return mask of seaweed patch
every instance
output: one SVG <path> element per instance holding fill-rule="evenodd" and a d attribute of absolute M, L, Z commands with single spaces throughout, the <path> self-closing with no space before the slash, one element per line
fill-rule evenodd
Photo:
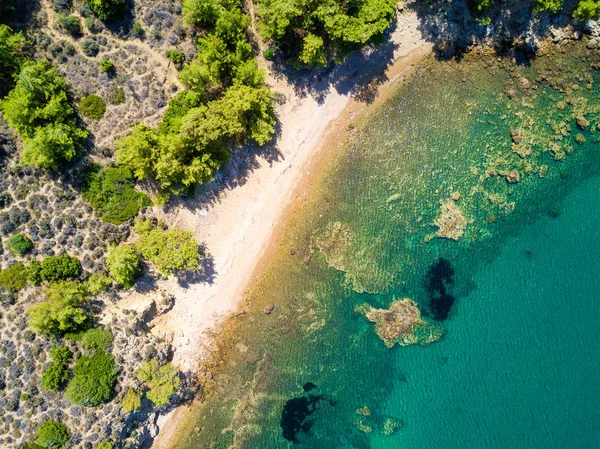
<path fill-rule="evenodd" d="M 446 320 L 456 299 L 446 289 L 454 284 L 454 269 L 448 260 L 441 258 L 432 264 L 429 269 L 426 278 L 426 286 L 430 297 L 429 304 L 429 308 L 433 316 L 433 320 L 441 321 Z"/>

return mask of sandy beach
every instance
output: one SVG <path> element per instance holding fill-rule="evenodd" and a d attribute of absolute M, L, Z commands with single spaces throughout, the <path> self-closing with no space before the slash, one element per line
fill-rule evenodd
<path fill-rule="evenodd" d="M 160 280 L 151 292 L 137 291 L 124 294 L 117 306 L 124 309 L 142 309 L 162 291 L 175 295 L 173 310 L 154 318 L 152 332 L 171 341 L 175 348 L 174 363 L 183 371 L 196 371 L 203 352 L 222 319 L 236 310 L 244 298 L 244 293 L 268 260 L 268 252 L 277 245 L 277 233 L 281 230 L 293 203 L 302 193 L 302 185 L 320 165 L 318 159 L 327 157 L 328 147 L 343 140 L 349 123 L 360 113 L 382 101 L 383 93 L 418 61 L 430 54 L 432 45 L 422 39 L 416 14 L 407 11 L 400 16 L 386 43 L 375 49 L 366 49 L 360 54 L 354 55 L 322 79 L 311 80 L 307 88 L 301 89 L 287 82 L 285 77 L 269 74 L 267 82 L 272 89 L 286 98 L 276 109 L 281 129 L 276 145 L 277 157 L 269 159 L 260 156 L 241 184 L 221 192 L 208 204 L 190 200 L 166 212 L 157 209 L 153 212 L 169 225 L 193 231 L 212 258 L 211 270 L 215 273 L 210 282 L 190 283 L 184 287 L 174 279 Z M 152 445 L 156 448 L 168 448 L 186 409 L 180 408 L 158 419 L 160 433 Z M 343 85 L 356 86 L 358 82 L 365 81 L 365 71 L 379 82 L 367 85 L 371 100 L 364 102 L 364 90 L 358 92 Z"/>

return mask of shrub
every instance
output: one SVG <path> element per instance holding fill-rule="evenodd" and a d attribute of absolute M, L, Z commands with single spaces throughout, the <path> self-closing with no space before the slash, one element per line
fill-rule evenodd
<path fill-rule="evenodd" d="M 27 311 L 29 318 L 29 325 L 35 332 L 57 335 L 78 331 L 86 324 L 89 318 L 85 311 L 81 308 L 82 304 L 87 300 L 87 295 L 83 285 L 71 282 L 59 282 L 61 283 L 52 284 L 45 291 L 46 299 L 42 302 L 30 307 Z"/>
<path fill-rule="evenodd" d="M 268 49 L 263 50 L 262 55 L 263 53 L 263 56 L 266 60 L 271 61 L 274 59 L 274 52 L 272 49 L 268 48 Z"/>
<path fill-rule="evenodd" d="M 580 0 L 578 5 L 573 13 L 573 17 L 579 20 L 586 21 L 590 19 L 594 19 L 600 17 L 600 1 L 596 0 Z"/>
<path fill-rule="evenodd" d="M 82 31 L 81 27 L 80 18 L 73 16 L 63 16 L 59 18 L 59 23 L 60 27 L 66 31 L 70 35 L 75 37 L 80 36 Z"/>
<path fill-rule="evenodd" d="M 65 392 L 66 398 L 75 405 L 94 406 L 106 401 L 112 397 L 117 377 L 117 373 L 115 367 L 114 357 L 101 351 L 97 351 L 92 357 L 82 356 L 78 359 L 73 370 L 73 376 L 68 385 Z"/>
<path fill-rule="evenodd" d="M 82 347 L 90 351 L 105 351 L 111 346 L 113 341 L 113 337 L 110 331 L 100 328 L 88 330 L 83 336 L 81 342 Z"/>
<path fill-rule="evenodd" d="M 15 87 L 0 104 L 0 108 L 4 113 L 4 117 L 12 128 L 17 130 L 23 139 L 23 148 L 20 161 L 25 165 L 32 165 L 45 168 L 57 169 L 62 163 L 73 160 L 78 154 L 87 136 L 87 131 L 77 128 L 75 113 L 68 101 L 65 81 L 56 71 L 49 61 L 25 62 L 17 78 Z"/>
<path fill-rule="evenodd" d="M 6 269 L 0 271 L 0 288 L 10 292 L 15 293 L 24 288 L 27 284 L 28 275 L 26 267 L 22 263 L 17 263 Z"/>
<path fill-rule="evenodd" d="M 122 244 L 118 246 L 110 248 L 108 254 L 106 261 L 106 264 L 113 279 L 120 284 L 126 289 L 131 288 L 135 282 L 135 278 L 139 276 L 141 272 L 139 265 L 139 258 L 134 246 L 129 244 Z"/>
<path fill-rule="evenodd" d="M 99 52 L 100 47 L 96 41 L 91 39 L 85 39 L 82 44 L 82 49 L 84 53 L 84 54 L 90 57 L 95 57 Z"/>
<path fill-rule="evenodd" d="M 139 21 L 134 21 L 132 25 L 132 33 L 136 36 L 141 39 L 144 35 L 144 31 Z"/>
<path fill-rule="evenodd" d="M 85 24 L 87 28 L 91 33 L 96 34 L 102 31 L 103 27 L 101 22 L 94 17 L 89 17 L 85 19 Z"/>
<path fill-rule="evenodd" d="M 170 363 L 164 365 L 159 367 L 157 359 L 152 359 L 147 362 L 143 362 L 136 375 L 141 382 L 145 382 L 149 389 L 147 395 L 149 400 L 159 407 L 167 404 L 170 398 L 177 390 L 180 384 L 180 380 L 177 369 Z"/>
<path fill-rule="evenodd" d="M 114 445 L 114 444 L 112 441 L 108 440 L 104 440 L 97 445 L 95 449 L 113 449 Z"/>
<path fill-rule="evenodd" d="M 110 167 L 102 169 L 97 165 L 93 165 L 86 178 L 83 189 L 84 196 L 98 215 L 105 221 L 114 224 L 120 224 L 136 216 L 140 210 L 151 205 L 150 199 L 143 193 L 135 190 L 133 177 L 131 171 L 125 167 Z"/>
<path fill-rule="evenodd" d="M 63 424 L 53 420 L 49 420 L 42 424 L 38 430 L 36 442 L 39 445 L 45 448 L 56 449 L 61 449 L 70 437 L 68 429 Z"/>
<path fill-rule="evenodd" d="M 562 8 L 563 4 L 563 0 L 536 0 L 535 5 L 535 9 L 538 11 L 548 11 L 552 13 L 558 13 Z"/>
<path fill-rule="evenodd" d="M 58 391 L 68 378 L 68 365 L 71 361 L 72 355 L 71 351 L 65 346 L 58 347 L 53 347 L 50 351 L 50 356 L 53 363 L 43 372 L 41 382 L 42 389 L 49 391 Z"/>
<path fill-rule="evenodd" d="M 304 37 L 302 51 L 300 52 L 299 59 L 302 63 L 308 66 L 325 66 L 327 62 L 323 39 L 320 37 L 309 33 Z"/>
<path fill-rule="evenodd" d="M 35 259 L 30 261 L 27 267 L 27 279 L 34 285 L 38 285 L 42 282 L 41 271 L 41 263 Z"/>
<path fill-rule="evenodd" d="M 130 413 L 140 408 L 141 406 L 141 397 L 139 393 L 134 389 L 130 387 L 122 402 L 122 407 L 126 412 Z"/>
<path fill-rule="evenodd" d="M 54 3 L 54 10 L 59 13 L 68 13 L 70 10 L 72 6 L 72 0 L 55 0 Z"/>
<path fill-rule="evenodd" d="M 82 268 L 79 260 L 66 254 L 58 256 L 48 256 L 42 261 L 39 272 L 40 279 L 45 281 L 52 282 L 76 278 L 81 274 Z"/>
<path fill-rule="evenodd" d="M 89 118 L 97 120 L 103 117 L 106 111 L 106 107 L 105 103 L 102 98 L 96 95 L 92 94 L 81 99 L 78 108 L 81 113 L 85 116 Z"/>
<path fill-rule="evenodd" d="M 100 273 L 93 273 L 87 281 L 86 286 L 88 292 L 93 295 L 106 291 L 112 284 L 112 280 L 111 278 Z"/>
<path fill-rule="evenodd" d="M 180 69 L 182 68 L 184 63 L 185 63 L 185 53 L 181 50 L 174 49 L 170 49 L 166 51 L 166 56 L 174 63 L 176 67 Z"/>
<path fill-rule="evenodd" d="M 8 87 L 12 85 L 13 81 L 12 77 L 18 70 L 20 65 L 24 59 L 24 48 L 26 41 L 22 33 L 14 33 L 11 28 L 4 24 L 0 24 L 0 98 L 4 96 L 8 91 Z M 0 11 L 1 14 L 1 6 Z"/>
<path fill-rule="evenodd" d="M 155 264 L 158 270 L 165 275 L 171 275 L 174 271 L 189 270 L 197 270 L 200 257 L 197 241 L 192 232 L 173 228 L 167 231 L 163 231 L 158 229 L 153 229 L 148 221 L 141 221 L 137 220 L 135 229 L 140 235 L 139 241 L 135 244 L 143 258 L 148 260 Z"/>
<path fill-rule="evenodd" d="M 101 72 L 105 73 L 114 74 L 116 70 L 113 62 L 107 59 L 105 59 L 101 61 L 100 66 Z"/>
<path fill-rule="evenodd" d="M 120 104 L 125 102 L 125 95 L 124 91 L 122 87 L 114 86 L 112 86 L 109 92 L 108 97 L 108 101 L 112 104 Z"/>
<path fill-rule="evenodd" d="M 85 0 L 87 4 L 97 17 L 102 20 L 106 20 L 110 18 L 116 18 L 120 16 L 124 13 L 125 9 L 125 0 Z"/>
<path fill-rule="evenodd" d="M 22 256 L 26 254 L 33 249 L 33 244 L 31 240 L 27 237 L 21 234 L 15 234 L 8 239 L 7 242 L 8 247 L 16 254 Z"/>

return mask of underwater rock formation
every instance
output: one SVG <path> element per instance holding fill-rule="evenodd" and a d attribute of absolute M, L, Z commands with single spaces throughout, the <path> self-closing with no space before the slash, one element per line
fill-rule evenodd
<path fill-rule="evenodd" d="M 391 417 L 386 417 L 383 423 L 383 427 L 382 431 L 384 435 L 389 436 L 395 433 L 396 431 L 404 426 L 403 420 Z"/>
<path fill-rule="evenodd" d="M 297 436 L 299 432 L 303 432 L 308 435 L 314 422 L 306 419 L 316 411 L 318 402 L 324 397 L 321 395 L 310 395 L 307 397 L 299 397 L 288 400 L 284 406 L 280 422 L 282 430 L 282 434 L 285 439 L 294 443 L 299 443 Z"/>
<path fill-rule="evenodd" d="M 394 280 L 394 274 L 376 263 L 377 256 L 382 251 L 376 246 L 379 242 L 375 240 L 366 245 L 359 244 L 349 226 L 340 222 L 331 222 L 323 236 L 317 241 L 317 245 L 324 255 L 326 260 L 330 267 L 346 273 L 346 282 L 356 293 L 385 293 L 389 285 Z"/>
<path fill-rule="evenodd" d="M 438 237 L 450 239 L 457 241 L 462 237 L 467 226 L 468 222 L 463 213 L 454 200 L 450 199 L 441 203 L 440 213 L 439 217 L 435 220 L 434 224 L 439 228 L 435 235 Z"/>
<path fill-rule="evenodd" d="M 441 258 L 429 267 L 426 277 L 426 287 L 430 297 L 429 304 L 429 308 L 435 321 L 442 321 L 446 319 L 456 299 L 449 293 L 447 289 L 454 284 L 454 269 L 448 260 Z"/>
<path fill-rule="evenodd" d="M 368 304 L 364 304 L 354 309 L 358 312 L 361 313 L 370 321 L 375 323 L 375 331 L 388 348 L 392 348 L 397 343 L 402 346 L 417 344 L 425 345 L 439 340 L 445 332 L 443 329 L 421 318 L 421 314 L 416 302 L 409 298 L 392 301 L 389 309 L 377 309 Z"/>

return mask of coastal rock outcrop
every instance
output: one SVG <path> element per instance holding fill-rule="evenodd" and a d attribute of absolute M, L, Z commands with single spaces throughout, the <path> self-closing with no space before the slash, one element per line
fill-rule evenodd
<path fill-rule="evenodd" d="M 388 348 L 392 348 L 396 343 L 402 346 L 406 346 L 416 344 L 427 345 L 440 339 L 445 332 L 442 328 L 432 324 L 422 318 L 420 311 L 416 302 L 409 298 L 402 299 L 393 301 L 388 309 L 377 309 L 368 304 L 359 305 L 355 310 L 365 316 L 368 321 L 375 323 L 375 332 L 381 339 Z"/>
<path fill-rule="evenodd" d="M 468 222 L 463 213 L 454 200 L 450 199 L 441 203 L 440 214 L 433 224 L 438 227 L 438 231 L 436 232 L 435 236 L 449 239 L 457 241 L 462 237 L 467 226 Z"/>

